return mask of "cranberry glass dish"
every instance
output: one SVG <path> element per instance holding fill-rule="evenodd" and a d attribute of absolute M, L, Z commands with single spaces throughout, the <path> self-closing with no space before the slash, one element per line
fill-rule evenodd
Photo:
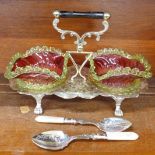
<path fill-rule="evenodd" d="M 135 93 L 139 93 L 141 89 L 143 89 L 144 80 L 150 78 L 152 75 L 150 71 L 151 67 L 150 65 L 145 58 L 141 55 L 131 55 L 121 50 L 117 49 L 111 49 L 113 48 L 106 49 L 106 48 L 102 50 L 98 50 L 96 54 L 95 52 L 93 55 L 90 59 L 90 68 L 89 77 L 90 81 L 94 84 L 101 90 L 110 94 L 115 95 L 130 95 Z"/>
<path fill-rule="evenodd" d="M 45 46 L 41 47 L 37 46 L 28 50 L 24 54 L 20 53 L 16 53 L 12 58 L 8 65 L 4 76 L 9 80 L 11 88 L 22 92 L 35 93 L 47 93 L 51 92 L 57 88 L 61 85 L 65 83 L 67 76 L 68 70 L 67 72 L 68 55 L 61 52 L 61 50 L 53 48 L 54 47 L 47 47 Z"/>

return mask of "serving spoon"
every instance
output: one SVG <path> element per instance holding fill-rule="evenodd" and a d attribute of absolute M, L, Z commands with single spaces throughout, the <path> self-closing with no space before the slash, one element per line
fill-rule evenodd
<path fill-rule="evenodd" d="M 76 119 L 60 117 L 46 116 L 38 116 L 34 119 L 38 122 L 45 123 L 59 123 L 74 124 L 91 125 L 93 125 L 97 127 L 102 131 L 107 132 L 120 132 L 125 130 L 129 128 L 132 124 L 131 122 L 125 119 L 116 117 L 106 118 L 105 118 L 99 122 L 88 121 L 86 120 Z"/>
<path fill-rule="evenodd" d="M 50 150 L 60 150 L 68 146 L 69 144 L 70 143 L 75 140 L 89 139 L 94 140 L 134 140 L 138 139 L 139 135 L 133 132 L 108 132 L 100 134 L 87 134 L 72 136 L 70 136 L 66 134 L 62 131 L 58 131 L 54 130 L 52 131 L 48 131 L 40 133 L 41 134 L 35 135 L 32 139 L 33 143 L 42 148 Z"/>

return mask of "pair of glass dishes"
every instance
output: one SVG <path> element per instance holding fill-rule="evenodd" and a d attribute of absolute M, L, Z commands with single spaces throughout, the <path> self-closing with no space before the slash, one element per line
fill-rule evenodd
<path fill-rule="evenodd" d="M 45 46 L 41 47 L 38 46 L 26 51 L 26 53 L 18 53 L 14 55 L 8 65 L 5 73 L 5 77 L 10 80 L 10 86 L 14 89 L 24 92 L 39 94 L 44 93 L 50 93 L 54 91 L 64 84 L 68 77 L 69 70 L 70 66 L 68 62 L 69 62 L 69 53 L 67 52 L 63 53 L 61 50 L 50 47 Z M 151 71 L 150 73 L 151 66 L 143 56 L 139 55 L 131 55 L 121 50 L 117 49 L 113 49 L 109 48 L 110 49 L 103 49 L 93 53 L 85 67 L 87 67 L 89 71 L 86 80 L 88 80 L 98 88 L 102 91 L 114 95 L 128 95 L 139 92 L 142 87 L 142 84 L 144 80 L 151 77 Z"/>

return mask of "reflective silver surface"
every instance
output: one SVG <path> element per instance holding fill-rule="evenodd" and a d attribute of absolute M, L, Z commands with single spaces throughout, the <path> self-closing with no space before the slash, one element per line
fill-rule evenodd
<path fill-rule="evenodd" d="M 70 99 L 78 97 L 86 99 L 91 99 L 96 97 L 100 95 L 100 96 L 109 97 L 113 98 L 115 102 L 115 113 L 114 111 L 115 116 L 123 116 L 123 112 L 121 109 L 121 105 L 124 99 L 129 98 L 135 98 L 139 96 L 139 94 L 134 94 L 127 96 L 115 96 L 107 93 L 100 90 L 88 80 L 85 81 L 84 79 L 79 76 L 78 76 L 73 80 L 70 79 L 76 74 L 76 72 L 73 67 L 69 68 L 69 75 L 65 85 L 59 88 L 55 91 L 50 93 L 36 94 L 29 93 L 27 92 L 23 92 L 17 91 L 21 94 L 29 95 L 33 97 L 36 101 L 37 104 L 35 109 L 34 112 L 36 114 L 42 114 L 43 112 L 43 110 L 41 104 L 42 98 L 47 95 L 55 95 L 64 99 Z M 82 75 L 83 75 L 88 79 L 87 74 L 88 76 L 88 68 L 84 67 L 82 70 Z M 147 87 L 147 83 L 146 82 L 141 84 L 143 89 Z"/>
<path fill-rule="evenodd" d="M 61 33 L 61 39 L 65 39 L 65 35 L 69 34 L 72 38 L 73 36 L 76 37 L 76 41 L 73 43 L 77 45 L 77 51 L 79 52 L 83 51 L 83 46 L 87 44 L 87 42 L 85 40 L 86 37 L 90 38 L 90 37 L 94 36 L 96 37 L 96 41 L 99 41 L 100 40 L 100 36 L 104 34 L 108 29 L 109 28 L 109 24 L 107 20 L 105 18 L 102 22 L 103 28 L 104 29 L 99 31 L 93 32 L 95 31 L 89 32 L 84 33 L 81 37 L 77 32 L 69 30 L 63 30 L 58 27 L 58 24 L 60 20 L 59 19 L 56 15 L 53 21 L 53 28 L 60 33 Z"/>
<path fill-rule="evenodd" d="M 69 136 L 62 131 L 58 131 L 54 130 L 52 131 L 50 131 L 44 132 L 34 136 L 32 139 L 33 143 L 42 148 L 50 150 L 60 150 L 68 146 L 71 141 L 76 140 L 88 139 L 95 140 L 135 140 L 139 137 L 136 133 L 132 132 L 108 132 L 104 134 L 105 133 L 99 134 L 86 134 L 73 136 Z"/>
<path fill-rule="evenodd" d="M 106 118 L 103 120 L 97 123 L 96 122 L 96 127 L 97 125 L 99 129 L 106 132 L 120 132 L 125 130 L 129 128 L 129 126 L 130 128 L 132 124 L 131 122 L 127 120 L 122 118 L 113 117 L 111 118 Z"/>
<path fill-rule="evenodd" d="M 121 118 L 114 117 L 108 118 L 106 118 L 99 122 L 93 122 L 91 119 L 90 121 L 86 120 L 79 119 L 67 118 L 61 117 L 45 116 L 38 116 L 34 119 L 38 122 L 45 123 L 59 123 L 74 124 L 91 125 L 93 125 L 97 127 L 102 131 L 107 132 L 120 132 L 125 130 L 129 128 L 132 124 L 131 122 L 125 119 Z"/>

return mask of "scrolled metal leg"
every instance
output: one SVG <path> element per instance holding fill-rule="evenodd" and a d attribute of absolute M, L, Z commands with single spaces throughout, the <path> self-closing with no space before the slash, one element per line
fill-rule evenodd
<path fill-rule="evenodd" d="M 125 99 L 122 97 L 113 97 L 113 99 L 114 99 L 116 103 L 114 104 L 116 105 L 114 114 L 116 115 L 114 116 L 123 116 L 123 110 L 122 112 L 121 107 L 122 101 Z"/>
<path fill-rule="evenodd" d="M 33 96 L 35 99 L 37 104 L 34 110 L 34 114 L 42 114 L 43 112 L 43 110 L 41 104 L 42 98 L 45 96 L 40 94 L 39 95 L 37 94 L 38 95 L 33 95 Z"/>

